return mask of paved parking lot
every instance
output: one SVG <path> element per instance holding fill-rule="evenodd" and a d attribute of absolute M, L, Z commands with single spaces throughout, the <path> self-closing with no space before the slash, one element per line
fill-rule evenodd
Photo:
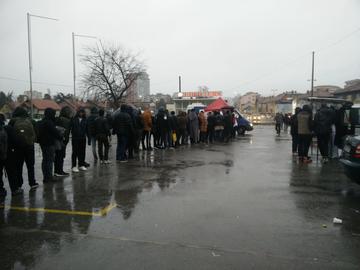
<path fill-rule="evenodd" d="M 53 184 L 42 186 L 35 192 L 29 192 L 27 186 L 23 197 L 7 197 L 0 209 L 0 269 L 360 269 L 360 187 L 350 182 L 343 174 L 342 169 L 336 160 L 324 165 L 316 162 L 309 165 L 298 164 L 291 156 L 289 135 L 276 136 L 272 126 L 258 126 L 253 132 L 228 144 L 204 145 L 141 153 L 137 159 L 128 163 L 117 163 L 93 166 L 86 172 L 77 174 Z M 331 221 L 335 217 L 343 218 L 344 224 L 335 226 Z M 37 151 L 37 169 L 42 161 Z M 38 169 L 37 173 L 39 183 L 42 175 Z M 87 160 L 91 161 L 89 154 Z"/>

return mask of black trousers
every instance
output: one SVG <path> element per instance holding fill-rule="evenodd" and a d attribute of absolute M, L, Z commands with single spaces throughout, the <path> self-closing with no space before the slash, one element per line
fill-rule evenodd
<path fill-rule="evenodd" d="M 86 138 L 82 139 L 73 139 L 72 142 L 72 167 L 76 167 L 77 164 L 77 162 L 79 167 L 84 166 L 85 166 L 85 162 L 86 146 Z"/>
<path fill-rule="evenodd" d="M 108 136 L 105 134 L 100 134 L 97 136 L 98 148 L 98 154 L 101 161 L 105 160 L 109 160 L 108 159 L 109 148 L 110 148 Z"/>
<path fill-rule="evenodd" d="M 299 134 L 298 137 L 298 156 L 301 157 L 308 157 L 308 152 L 311 144 L 312 136 L 313 135 L 307 135 Z"/>
<path fill-rule="evenodd" d="M 213 127 L 209 127 L 208 125 L 208 137 L 209 143 L 213 143 L 215 134 L 215 132 Z"/>
<path fill-rule="evenodd" d="M 55 159 L 54 163 L 55 169 L 55 173 L 62 173 L 63 171 L 64 160 L 66 156 L 66 145 L 64 145 L 60 150 L 56 150 L 55 153 Z"/>
<path fill-rule="evenodd" d="M 12 192 L 16 191 L 17 189 L 21 187 L 20 179 L 19 179 L 16 166 L 16 162 L 17 158 L 14 152 L 10 152 L 9 150 L 7 159 L 4 161 L 0 161 L 0 190 L 5 188 L 4 187 L 3 177 L 4 167 L 6 172 L 10 188 Z"/>
<path fill-rule="evenodd" d="M 318 146 L 319 149 L 322 157 L 328 157 L 329 148 L 330 134 L 326 133 L 327 134 L 317 134 Z"/>
<path fill-rule="evenodd" d="M 298 151 L 298 146 L 299 142 L 297 141 L 299 141 L 298 136 L 297 134 L 293 134 L 292 137 L 292 153 L 297 153 Z"/>
<path fill-rule="evenodd" d="M 23 166 L 25 162 L 27 168 L 28 174 L 28 181 L 29 185 L 32 185 L 36 183 L 35 176 L 35 172 L 34 168 L 35 162 L 35 154 L 34 145 L 31 145 L 21 148 L 15 150 L 16 159 L 15 160 L 16 171 L 22 187 L 23 183 Z"/>
<path fill-rule="evenodd" d="M 148 149 L 152 148 L 151 147 L 151 144 L 150 139 L 151 135 L 150 131 L 143 130 L 142 135 L 142 148 L 143 150 Z"/>
<path fill-rule="evenodd" d="M 53 171 L 55 156 L 55 147 L 54 145 L 50 146 L 44 146 L 42 145 L 41 147 L 43 159 L 42 160 L 42 166 L 43 178 L 44 180 L 48 180 L 52 178 L 53 176 Z"/>

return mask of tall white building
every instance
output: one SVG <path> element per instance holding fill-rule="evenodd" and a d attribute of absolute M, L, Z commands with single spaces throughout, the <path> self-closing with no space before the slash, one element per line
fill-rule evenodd
<path fill-rule="evenodd" d="M 126 101 L 131 103 L 136 102 L 150 102 L 150 82 L 149 75 L 145 72 L 141 72 L 137 74 L 137 78 L 133 83 L 129 89 L 126 97 Z"/>

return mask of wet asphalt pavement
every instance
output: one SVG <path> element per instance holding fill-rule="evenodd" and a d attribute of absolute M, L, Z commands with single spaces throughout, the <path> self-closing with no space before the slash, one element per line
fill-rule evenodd
<path fill-rule="evenodd" d="M 3 203 L 5 209 L 0 208 L 0 269 L 207 269 L 360 269 L 360 187 L 350 182 L 344 175 L 338 162 L 334 161 L 324 165 L 315 162 L 309 165 L 296 164 L 291 155 L 291 143 L 289 135 L 276 136 L 273 127 L 259 126 L 253 132 L 226 145 L 199 145 L 172 150 L 159 150 L 141 153 L 134 162 L 92 166 L 88 172 L 76 174 L 57 183 L 41 186 L 36 192 L 29 192 L 27 186 L 23 197 L 7 197 Z M 39 151 L 37 153 L 37 177 L 41 180 Z M 343 225 L 333 225 L 332 220 L 335 216 L 343 219 Z M 91 161 L 92 157 L 88 151 L 87 160 Z M 112 153 L 116 149 L 113 142 Z"/>

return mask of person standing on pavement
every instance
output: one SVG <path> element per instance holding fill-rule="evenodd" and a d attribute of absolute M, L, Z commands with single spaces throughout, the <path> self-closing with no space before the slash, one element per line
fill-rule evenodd
<path fill-rule="evenodd" d="M 329 144 L 332 131 L 332 126 L 335 122 L 335 119 L 333 111 L 324 104 L 321 104 L 321 107 L 315 115 L 314 120 L 314 130 L 317 137 L 318 142 L 318 146 L 322 157 L 322 161 L 325 163 L 328 162 L 329 156 Z"/>
<path fill-rule="evenodd" d="M 4 167 L 6 172 L 12 196 L 23 194 L 23 190 L 21 187 L 21 183 L 17 171 L 16 164 L 17 158 L 15 148 L 19 146 L 21 142 L 19 138 L 15 133 L 15 131 L 13 127 L 9 125 L 5 126 L 5 116 L 2 114 L 0 114 L 0 199 L 5 197 L 7 194 L 5 187 L 4 189 L 3 176 Z"/>
<path fill-rule="evenodd" d="M 227 144 L 228 143 L 231 137 L 232 133 L 233 125 L 232 116 L 230 111 L 226 111 L 224 118 L 224 130 L 223 134 L 224 140 Z"/>
<path fill-rule="evenodd" d="M 200 142 L 205 143 L 207 143 L 207 124 L 208 126 L 207 120 L 205 116 L 204 110 L 199 113 L 199 117 L 200 135 Z"/>
<path fill-rule="evenodd" d="M 36 189 L 39 185 L 35 179 L 35 168 L 34 170 L 35 162 L 35 151 L 36 133 L 33 121 L 29 117 L 28 113 L 25 109 L 21 107 L 17 107 L 13 113 L 13 117 L 8 124 L 13 127 L 16 135 L 19 139 L 19 146 L 15 148 L 17 157 L 15 167 L 16 165 L 16 171 L 20 180 L 21 186 L 23 185 L 23 166 L 25 162 L 27 168 L 28 176 L 28 182 L 31 189 Z"/>
<path fill-rule="evenodd" d="M 301 110 L 301 109 L 302 108 L 299 107 L 295 108 L 295 114 L 291 116 L 290 121 L 290 133 L 292 137 L 292 151 L 293 155 L 296 155 L 298 151 L 298 125 L 297 116 Z"/>
<path fill-rule="evenodd" d="M 111 136 L 110 129 L 107 119 L 104 116 L 104 110 L 100 109 L 98 118 L 95 121 L 95 132 L 97 140 L 98 146 L 98 155 L 100 159 L 100 163 L 103 164 L 107 164 L 111 163 L 108 158 L 109 150 L 109 137 Z"/>
<path fill-rule="evenodd" d="M 69 141 L 70 126 L 72 113 L 71 108 L 66 106 L 61 109 L 59 117 L 56 118 L 55 121 L 56 126 L 61 128 L 64 129 L 64 132 L 62 140 L 59 145 L 59 149 L 56 149 L 55 154 L 54 168 L 54 172 L 55 176 L 67 176 L 70 174 L 65 172 L 63 167 L 64 165 L 64 161 L 66 154 L 66 148 Z"/>
<path fill-rule="evenodd" d="M 84 109 L 80 109 L 74 118 L 70 121 L 70 132 L 72 136 L 72 172 L 76 173 L 80 171 L 87 171 L 85 160 L 86 150 L 86 142 L 87 136 L 89 140 L 87 123 L 86 114 Z"/>
<path fill-rule="evenodd" d="M 298 131 L 298 151 L 299 161 L 304 163 L 308 163 L 312 162 L 308 155 L 309 148 L 311 144 L 312 138 L 312 129 L 313 125 L 312 116 L 312 111 L 310 106 L 308 105 L 304 105 L 302 110 L 298 113 L 297 117 Z"/>
<path fill-rule="evenodd" d="M 197 115 L 194 109 L 192 109 L 189 114 L 189 119 L 190 135 L 190 139 L 192 144 L 197 144 L 199 141 L 199 120 Z"/>
<path fill-rule="evenodd" d="M 170 132 L 170 141 L 171 145 L 170 146 L 175 148 L 178 144 L 178 124 L 178 119 L 176 115 L 175 116 L 175 111 L 171 111 L 169 120 Z"/>
<path fill-rule="evenodd" d="M 144 128 L 144 124 L 142 116 L 141 110 L 137 110 L 139 111 L 135 111 L 134 124 L 135 131 L 134 144 L 134 149 L 135 153 L 138 153 L 140 148 L 140 143 L 142 139 L 143 130 Z"/>
<path fill-rule="evenodd" d="M 88 134 L 90 138 L 90 142 L 94 160 L 95 164 L 98 160 L 96 145 L 97 139 L 96 140 L 95 127 L 95 121 L 98 116 L 98 110 L 96 107 L 92 107 L 90 111 L 90 116 L 87 118 L 87 122 Z"/>
<path fill-rule="evenodd" d="M 120 112 L 115 115 L 113 123 L 113 133 L 117 135 L 117 143 L 116 156 L 116 160 L 122 162 L 127 162 L 127 158 L 126 151 L 128 144 L 130 136 L 134 136 L 135 130 L 134 132 L 133 122 L 130 115 L 127 112 L 127 106 L 123 104 L 122 106 L 121 104 Z"/>
<path fill-rule="evenodd" d="M 275 120 L 275 128 L 278 136 L 280 136 L 281 128 L 283 124 L 284 120 L 283 115 L 280 113 L 276 113 L 274 120 Z"/>
<path fill-rule="evenodd" d="M 152 150 L 150 138 L 151 138 L 151 132 L 153 123 L 152 122 L 152 115 L 149 109 L 147 108 L 146 108 L 142 115 L 142 120 L 144 125 L 142 135 L 142 149 L 145 150 Z"/>
<path fill-rule="evenodd" d="M 208 135 L 207 136 L 210 144 L 214 142 L 215 130 L 214 132 L 215 122 L 215 117 L 212 111 L 208 113 L 207 122 L 207 131 Z"/>
<path fill-rule="evenodd" d="M 54 181 L 53 175 L 53 171 L 55 156 L 56 144 L 56 140 L 60 141 L 64 140 L 60 133 L 55 124 L 55 119 L 56 111 L 51 108 L 46 108 L 44 112 L 44 117 L 38 124 L 38 139 L 42 152 L 42 165 L 43 179 L 43 183 L 48 183 Z"/>
<path fill-rule="evenodd" d="M 180 145 L 185 145 L 186 143 L 187 134 L 186 136 L 187 129 L 187 122 L 186 113 L 182 111 L 180 111 L 177 118 L 178 120 L 178 136 L 177 140 Z"/>

